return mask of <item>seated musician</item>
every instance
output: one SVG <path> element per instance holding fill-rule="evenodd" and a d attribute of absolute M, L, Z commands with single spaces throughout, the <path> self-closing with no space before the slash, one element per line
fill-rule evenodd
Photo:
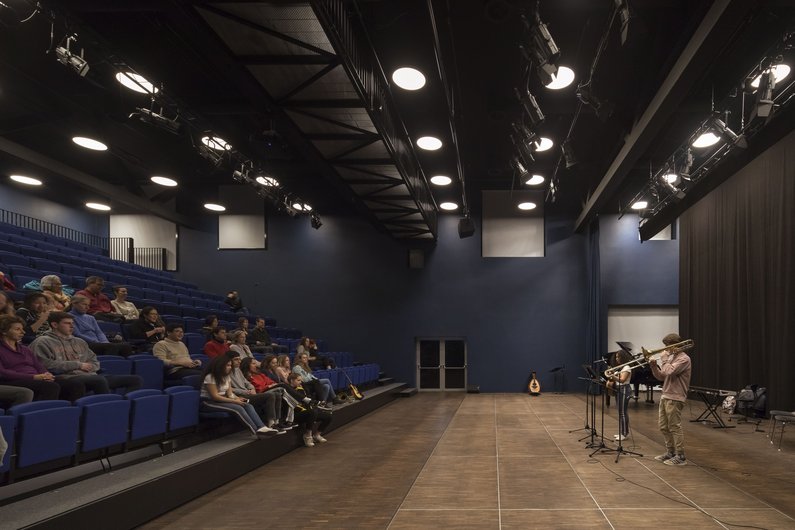
<path fill-rule="evenodd" d="M 681 349 L 673 347 L 663 351 L 659 360 L 650 361 L 651 372 L 655 377 L 663 382 L 662 395 L 659 406 L 659 427 L 664 437 L 667 450 L 665 454 L 656 456 L 655 459 L 669 465 L 687 465 L 684 450 L 684 440 L 681 422 L 681 413 L 688 395 L 692 369 L 690 357 Z M 678 334 L 672 333 L 663 337 L 663 342 L 667 347 L 681 343 L 684 341 Z"/>
<path fill-rule="evenodd" d="M 622 369 L 610 377 L 606 384 L 609 389 L 614 389 L 617 395 L 619 419 L 619 433 L 613 437 L 620 441 L 626 439 L 629 433 L 628 404 L 631 395 L 630 382 L 632 374 L 632 368 L 624 365 Z M 620 366 L 632 361 L 632 357 L 625 351 L 622 350 L 617 352 L 614 358 L 614 366 Z"/>

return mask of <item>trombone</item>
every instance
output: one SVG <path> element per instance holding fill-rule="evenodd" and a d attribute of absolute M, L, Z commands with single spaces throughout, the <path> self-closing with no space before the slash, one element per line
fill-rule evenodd
<path fill-rule="evenodd" d="M 633 360 L 626 363 L 609 368 L 604 373 L 605 377 L 610 378 L 625 367 L 632 369 L 639 368 L 647 366 L 650 362 L 655 361 L 660 358 L 662 352 L 667 351 L 673 353 L 688 350 L 694 347 L 694 343 L 692 339 L 688 339 L 678 343 L 672 344 L 656 350 L 647 350 L 641 347 L 642 355 L 638 356 Z"/>

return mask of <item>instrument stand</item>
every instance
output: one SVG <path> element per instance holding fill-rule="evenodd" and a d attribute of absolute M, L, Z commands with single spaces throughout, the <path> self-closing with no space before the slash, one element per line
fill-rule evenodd
<path fill-rule="evenodd" d="M 601 404 L 600 408 L 601 418 L 601 429 L 598 443 L 594 441 L 586 447 L 590 448 L 594 448 L 594 451 L 589 456 L 589 458 L 594 456 L 596 453 L 609 451 L 604 441 L 604 412 L 605 404 L 606 386 L 600 382 L 597 382 L 601 391 Z"/>
<path fill-rule="evenodd" d="M 586 389 L 585 416 L 585 426 L 582 428 L 568 431 L 572 433 L 585 430 L 588 434 L 577 441 L 581 442 L 589 438 L 592 440 L 585 447 L 593 447 L 594 439 L 596 437 L 595 420 L 595 397 L 592 392 L 593 386 L 593 381 L 591 378 L 579 377 L 578 379 L 588 382 Z"/>
<path fill-rule="evenodd" d="M 621 420 L 621 415 L 627 413 L 624 409 L 626 405 L 625 405 L 623 396 L 621 396 L 621 392 L 616 393 L 617 401 L 617 406 L 619 417 L 619 426 L 618 433 L 619 437 L 617 441 L 618 445 L 616 449 L 606 449 L 601 452 L 606 453 L 610 453 L 615 452 L 616 454 L 615 463 L 618 463 L 619 459 L 622 454 L 626 454 L 640 457 L 644 456 L 640 453 L 626 450 L 623 447 L 623 442 L 621 438 L 620 428 Z M 627 388 L 622 391 L 627 392 L 630 390 L 627 384 Z"/>

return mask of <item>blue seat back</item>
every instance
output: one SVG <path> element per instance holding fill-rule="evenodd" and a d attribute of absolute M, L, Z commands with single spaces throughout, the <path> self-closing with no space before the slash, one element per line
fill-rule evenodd
<path fill-rule="evenodd" d="M 75 405 L 81 409 L 81 452 L 87 452 L 125 443 L 127 439 L 130 417 L 131 402 L 115 394 L 101 394 L 83 397 L 75 401 Z"/>
<path fill-rule="evenodd" d="M 170 397 L 158 390 L 150 389 L 143 389 L 131 392 L 124 396 L 131 402 L 130 425 L 130 441 L 165 433 L 167 428 Z"/>
<path fill-rule="evenodd" d="M 164 362 L 150 354 L 135 354 L 127 357 L 133 364 L 133 369 L 132 373 L 141 377 L 144 380 L 143 389 L 153 389 L 162 390 L 163 386 L 164 372 Z"/>
<path fill-rule="evenodd" d="M 197 425 L 199 421 L 200 392 L 191 386 L 182 385 L 168 388 L 164 392 L 170 396 L 169 421 L 169 431 L 190 427 Z"/>
<path fill-rule="evenodd" d="M 12 454 L 14 454 L 15 446 L 15 418 L 11 416 L 4 416 L 0 415 L 0 430 L 8 445 L 7 451 L 0 462 L 0 473 L 4 473 L 8 471 L 10 467 L 10 459 Z"/>
<path fill-rule="evenodd" d="M 65 457 L 73 456 L 76 452 L 79 428 L 80 412 L 79 407 L 72 407 L 68 401 L 58 400 L 38 401 L 14 406 L 8 411 L 16 419 L 17 443 L 17 459 L 16 466 L 20 468 Z"/>
<path fill-rule="evenodd" d="M 100 364 L 100 369 L 101 373 L 113 375 L 129 375 L 133 373 L 133 362 L 128 359 L 110 355 L 101 355 L 97 357 Z"/>

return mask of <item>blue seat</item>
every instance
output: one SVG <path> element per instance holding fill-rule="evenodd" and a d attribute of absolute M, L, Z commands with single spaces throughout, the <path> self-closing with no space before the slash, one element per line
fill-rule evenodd
<path fill-rule="evenodd" d="M 163 388 L 164 370 L 164 362 L 150 354 L 136 354 L 126 357 L 133 362 L 133 374 L 138 375 L 144 380 L 143 389 L 155 389 L 160 390 Z"/>
<path fill-rule="evenodd" d="M 9 409 L 9 414 L 15 418 L 15 426 L 17 434 L 17 454 L 16 467 L 20 468 L 65 457 L 75 456 L 79 431 L 80 411 L 78 407 L 73 407 L 70 402 L 62 400 L 45 400 L 17 405 Z"/>
<path fill-rule="evenodd" d="M 190 355 L 191 359 L 197 360 L 201 361 L 201 368 L 203 369 L 209 365 L 210 359 L 206 354 L 202 353 L 198 353 L 196 354 L 192 354 Z"/>
<path fill-rule="evenodd" d="M 113 322 L 98 320 L 97 322 L 100 328 L 106 336 L 110 337 L 117 334 L 120 335 L 122 334 L 122 328 L 120 324 Z"/>
<path fill-rule="evenodd" d="M 117 356 L 111 355 L 101 355 L 96 357 L 100 365 L 100 373 L 112 375 L 131 375 L 133 372 L 133 363 L 131 360 Z"/>
<path fill-rule="evenodd" d="M 186 333 L 183 340 L 188 348 L 188 350 L 191 355 L 196 354 L 202 354 L 204 346 L 207 341 L 203 335 L 196 333 Z"/>
<path fill-rule="evenodd" d="M 164 314 L 160 316 L 163 321 L 166 325 L 173 324 L 177 324 L 183 327 L 183 331 L 185 326 L 185 322 L 181 316 Z"/>
<path fill-rule="evenodd" d="M 99 394 L 83 397 L 75 401 L 75 405 L 81 410 L 81 452 L 87 452 L 125 443 L 127 439 L 130 416 L 131 402 L 116 394 Z"/>
<path fill-rule="evenodd" d="M 0 410 L 0 430 L 8 444 L 7 450 L 0 463 L 0 473 L 6 473 L 10 468 L 11 455 L 14 454 L 15 444 L 15 417 L 2 415 L 6 411 Z"/>
<path fill-rule="evenodd" d="M 53 271 L 61 272 L 61 265 L 55 261 L 45 258 L 33 257 L 31 261 L 35 267 L 40 270 Z"/>
<path fill-rule="evenodd" d="M 197 425 L 199 420 L 200 393 L 193 386 L 187 385 L 180 385 L 165 389 L 164 393 L 170 396 L 169 419 L 168 430 L 172 431 Z"/>
<path fill-rule="evenodd" d="M 199 375 L 193 375 L 191 376 L 183 377 L 182 380 L 183 385 L 189 386 L 197 391 L 201 389 L 202 382 L 203 378 Z"/>
<path fill-rule="evenodd" d="M 170 397 L 159 390 L 151 389 L 143 389 L 127 393 L 125 397 L 131 404 L 129 440 L 135 440 L 165 433 L 168 425 L 168 416 Z"/>
<path fill-rule="evenodd" d="M 175 294 L 161 290 L 161 297 L 162 301 L 170 304 L 179 305 L 180 303 L 178 296 Z"/>
<path fill-rule="evenodd" d="M 7 266 L 13 266 L 15 265 L 25 267 L 29 267 L 30 263 L 30 258 L 16 253 L 4 250 L 0 250 L 0 263 L 1 263 Z"/>

